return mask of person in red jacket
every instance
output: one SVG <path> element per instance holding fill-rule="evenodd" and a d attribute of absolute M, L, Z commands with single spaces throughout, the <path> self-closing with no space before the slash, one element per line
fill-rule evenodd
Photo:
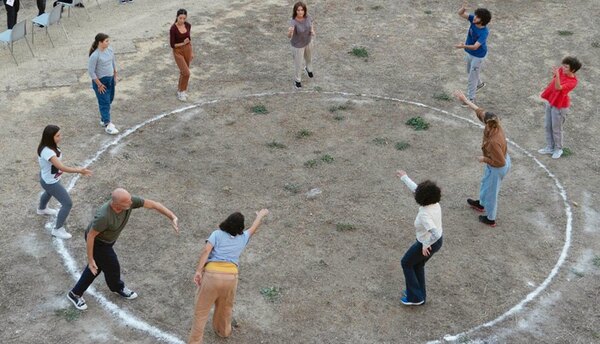
<path fill-rule="evenodd" d="M 575 74 L 582 66 L 581 62 L 575 57 L 567 56 L 562 61 L 562 67 L 553 66 L 553 78 L 541 95 L 541 97 L 547 101 L 545 108 L 545 120 L 546 146 L 537 152 L 541 154 L 552 154 L 552 159 L 559 159 L 563 153 L 563 127 L 570 105 L 570 98 L 569 94 L 577 85 L 578 81 Z"/>

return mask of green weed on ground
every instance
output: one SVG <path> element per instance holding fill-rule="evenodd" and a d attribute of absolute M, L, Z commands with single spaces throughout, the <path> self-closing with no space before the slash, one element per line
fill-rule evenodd
<path fill-rule="evenodd" d="M 570 36 L 574 34 L 572 31 L 566 30 L 559 30 L 557 31 L 558 35 L 563 36 Z"/>
<path fill-rule="evenodd" d="M 330 155 L 329 154 L 325 154 L 320 157 L 320 160 L 326 163 L 332 163 L 334 162 L 334 158 Z"/>
<path fill-rule="evenodd" d="M 284 189 L 294 194 L 300 193 L 301 187 L 299 184 L 293 183 L 287 183 L 284 185 Z"/>
<path fill-rule="evenodd" d="M 441 93 L 436 93 L 432 96 L 435 100 L 446 101 L 451 101 L 452 99 L 452 97 L 448 94 L 444 92 L 439 92 Z"/>
<path fill-rule="evenodd" d="M 368 56 L 368 52 L 366 48 L 364 47 L 354 47 L 349 53 L 354 56 L 362 58 L 367 58 Z"/>
<path fill-rule="evenodd" d="M 267 114 L 268 112 L 267 108 L 262 104 L 260 104 L 253 106 L 251 109 L 254 114 Z"/>
<path fill-rule="evenodd" d="M 563 151 L 562 157 L 568 157 L 574 154 L 574 152 L 569 148 L 565 147 L 564 146 Z"/>
<path fill-rule="evenodd" d="M 426 122 L 422 117 L 418 116 L 416 117 L 411 118 L 404 124 L 411 126 L 415 130 L 419 131 L 420 130 L 427 130 L 429 127 L 429 123 Z"/>
<path fill-rule="evenodd" d="M 374 138 L 372 141 L 374 144 L 379 146 L 388 145 L 390 140 L 388 138 L 382 137 L 376 137 L 378 138 Z"/>
<path fill-rule="evenodd" d="M 329 112 L 334 113 L 338 112 L 339 111 L 343 111 L 351 109 L 351 105 L 348 103 L 344 104 L 338 105 L 334 105 L 329 108 Z"/>
<path fill-rule="evenodd" d="M 400 141 L 395 144 L 395 147 L 396 149 L 401 151 L 406 149 L 410 147 L 410 145 L 409 143 L 404 141 Z"/>
<path fill-rule="evenodd" d="M 593 265 L 599 268 L 600 268 L 600 256 L 595 256 L 593 259 Z"/>
<path fill-rule="evenodd" d="M 280 298 L 280 289 L 281 288 L 272 286 L 273 287 L 265 287 L 260 289 L 260 293 L 267 301 L 271 302 L 275 302 L 279 300 Z"/>
<path fill-rule="evenodd" d="M 307 129 L 300 129 L 296 134 L 296 138 L 300 139 L 312 136 L 313 132 Z"/>
<path fill-rule="evenodd" d="M 72 307 L 66 307 L 68 308 L 58 309 L 54 311 L 55 315 L 65 319 L 66 321 L 71 322 L 76 320 L 80 317 L 81 313 L 80 311 Z"/>
<path fill-rule="evenodd" d="M 277 149 L 285 149 L 287 146 L 285 144 L 275 141 L 271 141 L 271 142 L 266 143 L 267 147 Z"/>
<path fill-rule="evenodd" d="M 304 166 L 308 168 L 313 168 L 317 166 L 318 165 L 318 161 L 315 159 L 310 159 L 304 163 Z"/>
<path fill-rule="evenodd" d="M 336 230 L 341 232 L 348 231 L 353 231 L 357 228 L 352 224 L 346 223 L 337 223 L 336 226 Z"/>

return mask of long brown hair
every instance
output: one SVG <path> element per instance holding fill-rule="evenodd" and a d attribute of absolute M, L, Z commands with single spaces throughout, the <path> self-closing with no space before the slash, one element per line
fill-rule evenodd
<path fill-rule="evenodd" d="M 484 122 L 487 129 L 494 129 L 501 128 L 500 120 L 499 119 L 497 115 L 492 112 L 485 112 L 484 118 Z"/>
<path fill-rule="evenodd" d="M 178 10 L 176 14 L 176 18 L 174 24 L 177 23 L 177 18 L 181 15 L 185 15 L 187 18 L 187 14 L 188 16 L 187 10 L 186 10 L 182 8 Z"/>
<path fill-rule="evenodd" d="M 95 39 L 89 51 L 89 56 L 90 56 L 97 50 L 99 43 L 109 38 L 109 36 L 103 33 L 98 33 L 95 37 Z"/>
<path fill-rule="evenodd" d="M 56 143 L 54 137 L 60 130 L 59 126 L 53 125 L 47 125 L 44 129 L 41 140 L 38 146 L 37 152 L 40 157 L 42 152 L 43 148 L 47 147 L 52 150 L 56 153 L 57 157 L 60 157 L 60 152 Z"/>
<path fill-rule="evenodd" d="M 300 6 L 301 7 L 304 9 L 304 18 L 306 18 L 308 14 L 308 10 L 306 5 L 304 2 L 300 1 L 298 2 L 296 2 L 293 7 L 293 13 L 292 18 L 295 19 L 297 15 L 297 10 Z"/>

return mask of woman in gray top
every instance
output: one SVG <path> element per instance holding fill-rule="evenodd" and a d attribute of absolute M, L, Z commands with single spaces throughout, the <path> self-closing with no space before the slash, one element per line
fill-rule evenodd
<path fill-rule="evenodd" d="M 105 127 L 105 132 L 112 135 L 120 133 L 111 120 L 110 107 L 114 98 L 115 90 L 117 79 L 116 63 L 113 50 L 109 46 L 109 36 L 99 32 L 95 37 L 94 43 L 92 45 L 89 52 L 88 71 L 89 75 L 92 80 L 92 87 L 95 92 L 98 102 L 101 118 L 100 125 Z"/>
<path fill-rule="evenodd" d="M 311 68 L 312 48 L 311 38 L 315 36 L 314 25 L 313 27 L 312 17 L 308 15 L 308 10 L 306 4 L 302 2 L 296 2 L 293 7 L 293 13 L 292 18 L 289 23 L 288 33 L 288 37 L 291 41 L 295 72 L 294 76 L 295 86 L 296 90 L 301 88 L 301 77 L 302 71 L 305 71 L 310 78 L 314 76 Z"/>

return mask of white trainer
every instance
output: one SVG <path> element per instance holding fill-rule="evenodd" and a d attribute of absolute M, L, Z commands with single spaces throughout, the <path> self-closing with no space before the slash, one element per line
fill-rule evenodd
<path fill-rule="evenodd" d="M 558 159 L 562 156 L 563 152 L 563 150 L 561 149 L 557 149 L 556 151 L 555 149 L 552 155 L 553 160 L 554 159 Z"/>
<path fill-rule="evenodd" d="M 58 214 L 58 210 L 49 208 L 44 208 L 46 209 L 37 209 L 37 211 L 36 211 L 38 215 L 46 215 L 55 216 Z"/>
<path fill-rule="evenodd" d="M 73 236 L 70 233 L 66 232 L 66 231 L 64 227 L 61 227 L 57 229 L 52 229 L 52 233 L 51 231 L 52 236 L 54 236 L 60 239 L 69 239 Z"/>
<path fill-rule="evenodd" d="M 111 121 L 106 127 L 105 130 L 105 132 L 111 135 L 115 135 L 119 133 L 119 131 Z"/>
<path fill-rule="evenodd" d="M 544 148 L 538 150 L 538 153 L 541 154 L 553 154 L 554 150 L 553 149 L 548 147 L 544 147 Z"/>
<path fill-rule="evenodd" d="M 186 92 L 179 92 L 178 90 L 177 95 L 177 99 L 183 102 L 186 102 L 187 101 L 187 97 L 185 93 Z"/>

